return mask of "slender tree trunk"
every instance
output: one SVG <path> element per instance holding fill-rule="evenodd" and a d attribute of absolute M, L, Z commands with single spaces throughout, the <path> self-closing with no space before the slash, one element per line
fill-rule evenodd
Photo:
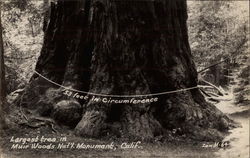
<path fill-rule="evenodd" d="M 94 93 L 110 95 L 140 95 L 188 88 L 197 86 L 197 73 L 193 62 L 189 45 L 186 22 L 187 18 L 187 9 L 186 2 L 182 0 L 169 1 L 163 0 L 153 1 L 145 0 L 135 1 L 125 0 L 121 1 L 105 0 L 84 0 L 72 1 L 63 0 L 51 4 L 50 19 L 49 24 L 45 31 L 44 44 L 35 69 L 49 79 L 65 86 Z M 85 136 L 99 136 L 108 131 L 112 131 L 109 127 L 116 126 L 119 135 L 137 137 L 145 139 L 150 139 L 158 135 L 163 135 L 170 131 L 178 129 L 179 134 L 186 134 L 197 139 L 207 140 L 222 138 L 221 132 L 228 129 L 231 121 L 212 105 L 206 102 L 198 89 L 171 94 L 156 96 L 159 100 L 154 103 L 146 103 L 134 104 L 130 103 L 122 104 L 95 102 L 88 100 L 78 100 L 71 97 L 61 96 L 60 89 L 35 74 L 26 89 L 20 103 L 30 109 L 34 109 L 42 115 L 48 115 L 65 124 L 74 125 L 77 134 Z"/>
<path fill-rule="evenodd" d="M 0 3 L 0 129 L 2 129 L 5 125 L 5 119 L 6 103 L 6 88 L 5 75 L 4 58 L 4 51 L 3 44 L 2 31 L 3 27 L 2 29 L 1 16 L 1 1 Z"/>
<path fill-rule="evenodd" d="M 43 26 L 43 30 L 44 32 L 47 28 L 49 22 L 50 10 L 49 8 L 50 4 L 50 0 L 43 0 L 43 12 L 44 10 L 43 17 L 44 18 L 43 21 L 44 19 Z"/>

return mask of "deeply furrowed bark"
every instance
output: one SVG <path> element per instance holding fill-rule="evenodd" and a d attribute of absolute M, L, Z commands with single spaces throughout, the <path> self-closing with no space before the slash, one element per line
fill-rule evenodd
<path fill-rule="evenodd" d="M 187 20 L 186 2 L 182 0 L 169 1 L 163 0 L 153 1 L 145 0 L 141 1 L 93 0 L 66 1 L 62 0 L 51 6 L 51 12 L 49 24 L 45 32 L 44 45 L 36 69 L 43 75 L 60 84 L 77 89 L 99 94 L 134 95 L 148 94 L 197 86 L 197 73 L 192 58 L 188 40 L 186 20 Z M 32 88 L 39 89 L 38 97 L 33 103 L 38 103 L 42 100 L 44 104 L 33 104 L 36 110 L 41 106 L 48 105 L 48 111 L 44 113 L 55 118 L 61 123 L 65 119 L 61 117 L 63 111 L 59 108 L 65 106 L 74 111 L 83 110 L 82 116 L 76 117 L 72 120 L 76 126 L 76 133 L 80 135 L 95 136 L 101 135 L 113 125 L 117 125 L 118 131 L 125 135 L 149 139 L 161 134 L 168 130 L 178 129 L 180 134 L 187 133 L 195 137 L 200 131 L 199 139 L 214 139 L 220 137 L 220 131 L 230 128 L 230 120 L 212 105 L 205 102 L 198 89 L 172 94 L 157 96 L 160 100 L 155 103 L 135 104 L 105 104 L 100 102 L 86 101 L 81 101 L 74 99 L 60 96 L 59 90 L 55 86 L 52 92 L 58 92 L 54 97 L 48 96 L 47 88 L 52 86 L 38 76 L 34 75 L 22 98 L 24 103 Z M 70 110 L 66 111 L 70 114 L 65 116 L 67 120 L 71 120 Z M 63 100 L 70 100 L 66 106 Z M 71 102 L 79 102 L 80 106 Z M 25 106 L 31 108 L 30 104 Z"/>

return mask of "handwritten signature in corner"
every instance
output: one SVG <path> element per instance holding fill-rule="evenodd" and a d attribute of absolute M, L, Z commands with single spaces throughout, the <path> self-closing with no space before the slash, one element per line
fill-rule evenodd
<path fill-rule="evenodd" d="M 228 141 L 223 141 L 225 142 L 221 142 L 207 143 L 203 143 L 202 146 L 204 148 L 226 148 L 230 146 L 230 142 Z"/>

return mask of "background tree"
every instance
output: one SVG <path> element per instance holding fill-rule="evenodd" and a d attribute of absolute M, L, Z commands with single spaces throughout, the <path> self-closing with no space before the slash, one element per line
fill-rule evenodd
<path fill-rule="evenodd" d="M 246 44 L 248 40 L 247 36 L 248 14 L 247 9 L 243 6 L 248 4 L 246 3 L 248 2 L 209 1 L 205 2 L 193 2 L 194 4 L 190 6 L 190 14 L 189 25 L 190 41 L 195 61 L 199 70 L 203 68 L 227 59 L 227 63 L 223 63 L 213 67 L 209 70 L 207 74 L 213 75 L 213 79 L 210 79 L 207 77 L 212 83 L 219 86 L 220 85 L 226 87 L 229 83 L 229 79 L 225 76 L 228 76 L 230 72 L 227 72 L 236 65 L 234 63 L 242 63 L 242 61 L 238 60 L 244 53 L 243 53 L 246 48 Z"/>
<path fill-rule="evenodd" d="M 4 57 L 4 50 L 3 45 L 2 30 L 1 17 L 2 5 L 0 1 L 0 129 L 2 129 L 5 125 L 5 113 L 7 108 L 6 107 L 6 87 L 5 74 Z"/>
<path fill-rule="evenodd" d="M 5 59 L 6 76 L 7 94 L 9 94 L 14 91 L 20 89 L 24 88 L 24 86 L 29 80 L 32 75 L 32 72 L 26 70 L 30 69 L 34 69 L 36 61 L 38 57 L 42 44 L 42 39 L 43 35 L 42 26 L 44 7 L 42 1 L 23 0 L 19 1 L 13 0 L 15 1 L 3 1 L 2 22 L 3 30 L 3 34 L 5 53 L 4 57 Z"/>
<path fill-rule="evenodd" d="M 98 0 L 94 1 L 86 0 L 71 1 L 61 0 L 56 3 L 51 3 L 50 17 L 45 32 L 44 42 L 41 53 L 36 66 L 36 70 L 47 78 L 64 86 L 99 94 L 134 95 L 147 94 L 188 88 L 197 86 L 197 73 L 192 59 L 189 45 L 186 20 L 187 20 L 187 9 L 186 2 L 182 0 L 170 1 L 114 1 L 108 0 L 104 1 Z M 173 130 L 177 130 L 178 135 L 188 135 L 193 138 L 204 140 L 222 139 L 222 133 L 229 129 L 231 121 L 214 106 L 206 102 L 198 89 L 171 94 L 158 96 L 160 100 L 156 103 L 132 104 L 105 104 L 101 102 L 84 101 L 62 96 L 61 89 L 35 74 L 19 100 L 20 104 L 36 114 L 51 117 L 60 123 L 69 125 L 75 129 L 76 133 L 85 136 L 97 136 L 104 135 L 111 131 L 108 127 L 116 125 L 120 135 L 137 137 L 145 139 L 149 139 L 159 135 L 164 135 Z"/>

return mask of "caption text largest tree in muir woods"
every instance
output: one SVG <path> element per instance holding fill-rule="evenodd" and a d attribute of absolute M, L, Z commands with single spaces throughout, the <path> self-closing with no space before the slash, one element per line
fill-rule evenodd
<path fill-rule="evenodd" d="M 60 0 L 52 4 L 45 19 L 44 28 L 45 35 L 43 47 L 36 68 L 38 72 L 61 85 L 84 91 L 101 94 L 130 95 L 137 95 L 155 93 L 193 87 L 197 85 L 197 73 L 192 58 L 188 38 L 186 20 L 187 22 L 187 10 L 186 1 L 182 0 L 92 0 Z M 232 122 L 212 105 L 206 102 L 198 89 L 158 96 L 158 101 L 153 103 L 129 104 L 108 104 L 79 100 L 61 95 L 62 88 L 52 84 L 35 74 L 31 80 L 20 100 L 20 104 L 40 115 L 54 118 L 59 123 L 73 127 L 77 134 L 92 137 L 104 135 L 106 131 L 111 132 L 110 128 L 114 123 L 120 133 L 117 135 L 147 139 L 166 134 L 174 129 L 178 129 L 177 134 L 182 135 L 184 134 L 196 139 L 207 140 L 221 139 L 223 132 L 227 131 Z"/>

